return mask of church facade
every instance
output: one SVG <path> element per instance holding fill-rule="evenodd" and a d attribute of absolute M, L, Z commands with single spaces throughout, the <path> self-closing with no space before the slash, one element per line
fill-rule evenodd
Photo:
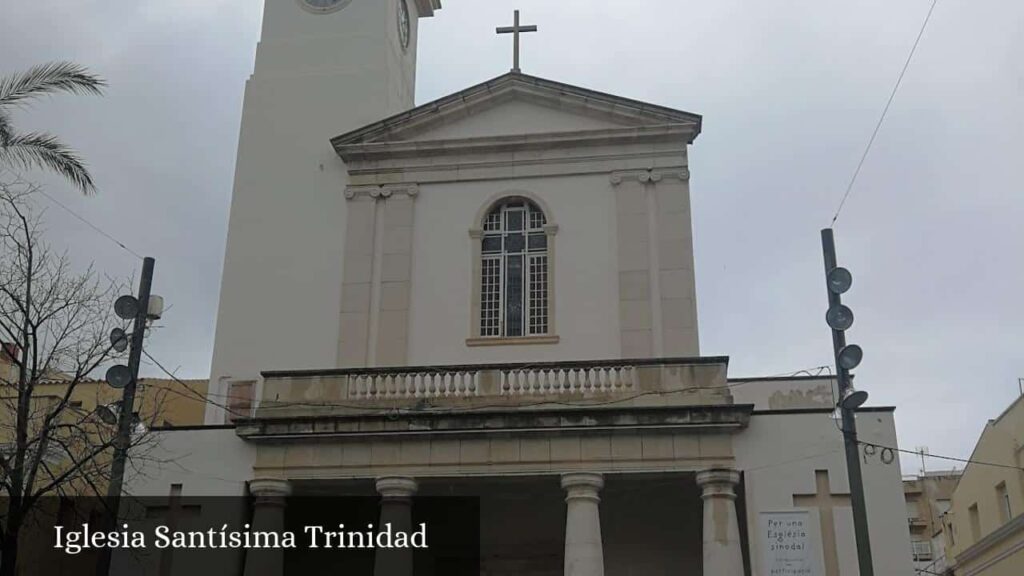
<path fill-rule="evenodd" d="M 410 524 L 417 496 L 464 495 L 479 500 L 480 573 L 583 576 L 659 574 L 848 576 L 858 573 L 842 438 L 834 418 L 834 382 L 827 378 L 729 378 L 727 357 L 699 354 L 688 150 L 703 130 L 699 115 L 523 74 L 517 69 L 424 105 L 413 105 L 418 20 L 441 10 L 439 0 L 283 0 L 267 2 L 255 69 L 246 90 L 205 427 L 163 431 L 163 458 L 130 483 L 136 495 L 252 496 L 251 522 L 264 527 L 282 525 L 291 500 L 321 493 L 380 497 L 381 523 Z M 864 471 L 875 574 L 908 575 L 913 573 L 898 459 L 864 453 Z M 253 549 L 237 558 L 237 569 L 248 576 L 309 573 L 298 554 Z M 892 408 L 868 408 L 858 411 L 860 437 L 879 446 L 897 446 Z M 375 575 L 420 575 L 410 556 L 380 554 Z"/>

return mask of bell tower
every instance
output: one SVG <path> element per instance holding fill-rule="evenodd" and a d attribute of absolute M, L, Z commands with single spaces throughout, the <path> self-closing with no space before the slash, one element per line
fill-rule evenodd
<path fill-rule="evenodd" d="M 332 137 L 414 107 L 418 21 L 440 9 L 440 0 L 265 0 L 261 37 L 252 74 L 246 83 L 218 312 L 210 385 L 211 397 L 223 398 L 234 384 L 250 389 L 262 370 L 336 367 L 345 217 L 344 193 L 348 173 L 329 142 Z M 225 410 L 211 405 L 207 412 L 207 423 L 224 422 Z"/>
<path fill-rule="evenodd" d="M 249 90 L 284 92 L 275 95 L 293 105 L 305 107 L 308 115 L 330 114 L 335 120 L 331 122 L 313 121 L 329 131 L 329 137 L 413 107 L 418 19 L 431 16 L 440 6 L 439 0 L 273 0 L 265 3 L 262 31 Z M 246 112 L 255 104 L 246 99 Z"/>

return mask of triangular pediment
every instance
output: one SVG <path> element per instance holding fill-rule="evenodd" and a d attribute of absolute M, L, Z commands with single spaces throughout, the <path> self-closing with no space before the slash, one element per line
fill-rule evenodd
<path fill-rule="evenodd" d="M 671 126 L 682 129 L 688 143 L 700 133 L 701 116 L 694 114 L 517 73 L 509 73 L 496 78 L 334 138 L 331 142 L 338 151 L 354 146 L 408 142 L 460 141 L 534 134 L 595 134 L 642 128 Z"/>

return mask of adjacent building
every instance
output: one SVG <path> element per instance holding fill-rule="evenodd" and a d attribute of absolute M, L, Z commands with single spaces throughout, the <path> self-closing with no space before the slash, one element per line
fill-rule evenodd
<path fill-rule="evenodd" d="M 943 573 L 947 565 L 945 558 L 945 536 L 943 532 L 942 516 L 951 508 L 951 497 L 962 472 L 955 470 L 923 472 L 917 476 L 904 479 L 903 483 L 907 509 L 907 518 L 911 539 L 911 550 L 913 557 L 915 570 L 919 573 Z"/>
<path fill-rule="evenodd" d="M 1017 576 L 1024 572 L 1024 395 L 1012 403 L 1002 414 L 987 423 L 952 495 L 950 508 L 944 516 L 948 564 L 954 576 Z"/>

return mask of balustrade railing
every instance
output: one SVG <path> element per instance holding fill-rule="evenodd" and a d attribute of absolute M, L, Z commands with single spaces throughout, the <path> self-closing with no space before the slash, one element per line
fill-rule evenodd
<path fill-rule="evenodd" d="M 480 391 L 478 371 L 468 370 L 447 371 L 442 369 L 433 371 L 405 373 L 373 373 L 348 375 L 348 398 L 360 399 L 401 398 L 430 398 L 476 396 Z"/>
<path fill-rule="evenodd" d="M 636 388 L 636 369 L 630 365 L 600 367 L 575 367 L 571 366 L 539 369 L 519 369 L 501 370 L 501 384 L 499 390 L 501 395 L 517 395 L 550 394 L 585 392 L 611 392 Z"/>
<path fill-rule="evenodd" d="M 727 362 L 726 358 L 697 358 L 693 359 L 647 359 L 417 367 L 389 367 L 355 368 L 313 371 L 264 372 L 259 408 L 293 409 L 318 408 L 348 410 L 363 406 L 378 410 L 385 400 L 388 406 L 414 406 L 426 400 L 430 405 L 517 405 L 524 399 L 535 399 L 541 402 L 595 398 L 619 398 L 651 405 L 731 402 L 725 379 Z"/>

